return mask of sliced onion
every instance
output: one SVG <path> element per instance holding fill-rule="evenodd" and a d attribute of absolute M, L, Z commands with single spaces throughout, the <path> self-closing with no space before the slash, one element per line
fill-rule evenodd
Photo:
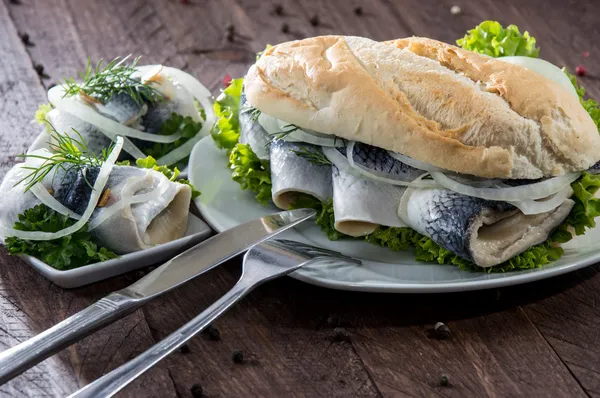
<path fill-rule="evenodd" d="M 290 142 L 303 142 L 326 147 L 339 147 L 344 145 L 344 140 L 330 135 L 323 134 L 313 131 L 300 129 L 298 128 L 285 137 L 284 140 Z M 275 135 L 294 127 L 287 123 L 264 113 L 261 113 L 258 118 L 258 122 L 265 130 L 270 135 Z"/>
<path fill-rule="evenodd" d="M 483 188 L 470 186 L 459 182 L 439 172 L 430 172 L 435 181 L 444 187 L 455 192 L 468 196 L 497 201 L 520 201 L 546 198 L 554 194 L 563 189 L 578 178 L 581 173 L 570 173 L 560 176 L 547 179 L 543 181 L 531 184 L 514 187 L 498 188 Z"/>
<path fill-rule="evenodd" d="M 361 176 L 356 170 L 351 167 L 349 163 L 347 158 L 336 149 L 331 147 L 322 147 L 323 154 L 327 157 L 328 160 L 340 170 L 355 176 Z"/>
<path fill-rule="evenodd" d="M 101 114 L 91 107 L 72 97 L 64 97 L 64 86 L 55 86 L 48 91 L 48 99 L 53 106 L 58 109 L 67 112 L 80 119 L 97 127 L 104 133 L 109 132 L 116 135 L 135 138 L 146 141 L 164 143 L 171 143 L 181 138 L 181 133 L 177 133 L 169 135 L 164 135 L 147 133 L 124 125 Z"/>
<path fill-rule="evenodd" d="M 116 143 L 113 149 L 107 159 L 102 165 L 95 181 L 88 205 L 78 221 L 69 227 L 63 229 L 54 233 L 37 231 L 22 231 L 11 228 L 0 227 L 0 233 L 4 236 L 11 236 L 23 239 L 32 240 L 38 240 L 43 241 L 57 239 L 71 234 L 82 228 L 88 221 L 94 211 L 108 181 L 111 172 L 117 160 L 123 145 L 123 137 L 117 137 Z"/>
<path fill-rule="evenodd" d="M 409 157 L 399 153 L 391 151 L 388 151 L 389 155 L 395 159 L 401 161 L 401 162 L 414 168 L 431 172 L 446 172 L 447 170 L 438 167 Z"/>
<path fill-rule="evenodd" d="M 196 143 L 209 134 L 216 121 L 216 117 L 214 113 L 212 101 L 212 95 L 210 91 L 195 78 L 189 74 L 176 68 L 168 67 L 164 67 L 165 73 L 175 79 L 187 89 L 202 106 L 205 112 L 206 116 L 202 127 L 198 133 L 180 146 L 156 160 L 159 165 L 170 165 L 175 163 L 189 155 Z"/>
<path fill-rule="evenodd" d="M 164 179 L 153 191 L 135 195 L 126 191 L 121 194 L 131 195 L 116 202 L 106 209 L 97 217 L 91 222 L 90 222 L 88 230 L 91 231 L 99 226 L 119 211 L 123 210 L 124 208 L 133 204 L 147 202 L 158 198 L 164 194 L 169 187 L 170 181 Z M 130 184 L 138 180 L 142 180 L 149 174 L 142 176 L 132 177 L 128 179 L 127 183 Z"/>
<path fill-rule="evenodd" d="M 30 191 L 39 199 L 41 203 L 45 205 L 51 209 L 61 214 L 66 215 L 72 218 L 77 220 L 82 219 L 80 215 L 74 212 L 65 206 L 52 196 L 44 185 L 40 183 L 37 183 L 30 188 Z"/>
<path fill-rule="evenodd" d="M 550 198 L 543 200 L 510 201 L 508 202 L 518 208 L 523 214 L 528 215 L 538 214 L 548 212 L 560 206 L 566 199 L 570 198 L 573 193 L 573 190 L 569 184 Z"/>

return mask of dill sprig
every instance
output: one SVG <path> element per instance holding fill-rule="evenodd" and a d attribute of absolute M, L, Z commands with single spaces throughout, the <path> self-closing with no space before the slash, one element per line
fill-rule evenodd
<path fill-rule="evenodd" d="M 306 159 L 310 162 L 317 165 L 328 166 L 333 164 L 323 153 L 320 149 L 316 148 L 315 150 L 311 150 L 303 146 L 301 146 L 299 150 L 291 150 L 298 156 Z"/>
<path fill-rule="evenodd" d="M 104 103 L 117 94 L 126 93 L 141 107 L 146 101 L 154 104 L 165 99 L 163 95 L 150 84 L 144 84 L 139 77 L 134 75 L 138 72 L 136 66 L 140 57 L 135 58 L 131 64 L 124 64 L 129 56 L 122 58 L 118 57 L 114 59 L 105 66 L 102 66 L 102 59 L 93 67 L 89 58 L 84 72 L 79 72 L 82 82 L 78 83 L 72 78 L 65 78 L 64 83 L 65 89 L 63 97 L 72 96 L 83 93 Z"/>
<path fill-rule="evenodd" d="M 32 154 L 16 155 L 22 158 L 32 158 L 44 160 L 38 167 L 28 166 L 22 166 L 23 169 L 32 170 L 29 174 L 14 184 L 16 186 L 26 181 L 26 192 L 36 184 L 43 181 L 47 175 L 54 170 L 63 169 L 66 175 L 71 169 L 80 170 L 86 167 L 99 167 L 108 157 L 114 146 L 113 144 L 108 148 L 103 148 L 99 156 L 89 151 L 84 139 L 77 130 L 73 129 L 78 138 L 63 134 L 58 133 L 51 123 L 47 121 L 50 131 L 51 141 L 48 143 L 51 156 L 47 156 Z M 87 184 L 92 185 L 86 180 Z"/>
<path fill-rule="evenodd" d="M 273 140 L 277 140 L 284 139 L 292 133 L 300 129 L 301 128 L 297 126 L 292 124 L 289 124 L 284 126 L 282 131 L 272 134 Z"/>
<path fill-rule="evenodd" d="M 245 113 L 249 113 L 253 122 L 257 122 L 258 119 L 261 114 L 261 111 L 256 108 L 251 106 L 247 106 L 243 111 Z"/>

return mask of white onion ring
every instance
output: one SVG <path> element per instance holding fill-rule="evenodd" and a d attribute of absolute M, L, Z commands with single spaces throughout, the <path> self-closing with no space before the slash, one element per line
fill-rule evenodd
<path fill-rule="evenodd" d="M 147 202 L 157 198 L 164 194 L 168 188 L 170 181 L 164 179 L 154 190 L 142 194 L 132 195 L 126 198 L 123 198 L 109 207 L 100 215 L 90 222 L 88 230 L 90 231 L 96 228 L 115 214 L 123 209 L 127 206 L 138 203 Z M 128 180 L 129 183 L 137 179 L 144 179 L 147 174 L 143 176 L 131 177 Z"/>
<path fill-rule="evenodd" d="M 309 132 L 299 128 L 283 138 L 284 141 L 293 142 L 303 142 L 325 147 L 338 147 L 343 146 L 344 140 L 331 135 L 327 135 L 316 132 Z M 258 118 L 258 122 L 269 135 L 274 135 L 279 134 L 287 129 L 293 128 L 288 123 L 261 112 Z"/>
<path fill-rule="evenodd" d="M 566 199 L 570 198 L 573 193 L 573 189 L 568 185 L 549 199 L 541 201 L 532 200 L 520 201 L 511 201 L 507 202 L 518 208 L 523 214 L 528 215 L 538 214 L 548 212 L 560 206 Z"/>
<path fill-rule="evenodd" d="M 195 78 L 189 74 L 176 68 L 168 67 L 164 67 L 164 71 L 169 75 L 176 79 L 179 83 L 183 85 L 202 106 L 205 112 L 206 117 L 200 130 L 191 138 L 180 146 L 174 149 L 156 160 L 159 165 L 169 165 L 173 164 L 189 155 L 196 143 L 209 134 L 216 120 L 211 99 L 212 95 L 210 91 Z"/>
<path fill-rule="evenodd" d="M 547 179 L 543 181 L 531 184 L 514 187 L 500 188 L 478 188 L 463 184 L 454 180 L 440 172 L 430 172 L 435 181 L 447 189 L 465 195 L 495 201 L 519 201 L 540 199 L 548 197 L 563 189 L 577 179 L 581 173 L 570 173 L 560 176 Z"/>
<path fill-rule="evenodd" d="M 54 107 L 62 111 L 67 112 L 80 119 L 95 126 L 104 133 L 109 132 L 114 135 L 135 138 L 146 141 L 164 143 L 172 143 L 181 137 L 181 133 L 177 133 L 169 135 L 164 135 L 147 133 L 124 125 L 101 114 L 89 106 L 72 97 L 63 97 L 64 93 L 64 86 L 55 86 L 48 91 L 48 100 Z"/>
<path fill-rule="evenodd" d="M 61 203 L 50 194 L 44 185 L 40 183 L 37 183 L 31 187 L 30 190 L 40 201 L 40 202 L 48 207 L 53 210 L 61 214 L 66 215 L 72 218 L 78 220 L 82 217 L 68 208 Z"/>
<path fill-rule="evenodd" d="M 328 160 L 340 170 L 355 176 L 361 176 L 356 170 L 351 167 L 349 163 L 347 158 L 336 149 L 331 147 L 322 147 L 323 154 L 327 157 Z"/>
<path fill-rule="evenodd" d="M 116 144 L 108 157 L 101 167 L 98 175 L 94 184 L 92 192 L 86 209 L 79 220 L 71 226 L 54 233 L 37 231 L 23 231 L 5 227 L 0 227 L 0 234 L 4 236 L 9 236 L 23 239 L 45 241 L 61 238 L 71 234 L 81 229 L 89 220 L 94 211 L 108 181 L 111 172 L 117 160 L 123 145 L 123 137 L 117 137 Z"/>
<path fill-rule="evenodd" d="M 395 159 L 400 161 L 405 164 L 417 169 L 432 172 L 447 172 L 447 170 L 438 167 L 409 157 L 399 153 L 391 151 L 388 151 L 389 155 Z"/>

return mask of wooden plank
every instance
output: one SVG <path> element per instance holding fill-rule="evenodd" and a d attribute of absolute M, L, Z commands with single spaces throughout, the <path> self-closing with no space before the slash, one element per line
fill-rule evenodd
<path fill-rule="evenodd" d="M 39 133 L 39 129 L 27 122 L 33 119 L 33 113 L 37 107 L 37 103 L 42 100 L 45 94 L 40 85 L 39 78 L 33 68 L 4 4 L 0 4 L 0 11 L 0 54 L 0 101 L 0 132 L 0 179 L 15 161 L 15 155 L 24 153 L 35 137 Z"/>

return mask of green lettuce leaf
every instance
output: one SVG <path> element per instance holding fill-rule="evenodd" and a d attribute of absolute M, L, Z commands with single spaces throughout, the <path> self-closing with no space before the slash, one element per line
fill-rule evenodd
<path fill-rule="evenodd" d="M 214 110 L 218 120 L 212 130 L 211 134 L 215 143 L 219 148 L 231 150 L 238 142 L 240 133 L 238 116 L 239 106 L 243 83 L 243 78 L 232 80 L 231 84 L 226 88 L 222 92 L 214 103 Z"/>
<path fill-rule="evenodd" d="M 148 169 L 152 169 L 160 172 L 164 175 L 170 180 L 182 184 L 187 185 L 191 188 L 192 192 L 192 199 L 194 199 L 201 195 L 201 192 L 195 189 L 195 187 L 191 184 L 189 180 L 185 179 L 178 179 L 180 172 L 177 167 L 171 168 L 167 166 L 159 166 L 156 160 L 151 156 L 144 158 L 140 158 L 136 160 L 136 165 L 140 168 Z M 125 161 L 128 163 L 121 162 L 120 166 L 121 165 L 129 165 L 129 161 Z"/>
<path fill-rule="evenodd" d="M 481 23 L 473 29 L 469 30 L 463 38 L 456 41 L 457 45 L 467 50 L 488 55 L 493 57 L 512 56 L 525 56 L 537 58 L 539 54 L 539 49 L 536 45 L 536 40 L 527 31 L 521 34 L 517 26 L 511 24 L 504 29 L 499 22 L 487 20 Z"/>
<path fill-rule="evenodd" d="M 269 161 L 260 160 L 252 150 L 248 144 L 243 144 L 237 143 L 232 148 L 229 158 L 229 166 L 232 171 L 232 179 L 240 184 L 243 190 L 247 189 L 254 193 L 257 201 L 266 206 L 271 198 L 271 183 L 270 166 Z"/>
<path fill-rule="evenodd" d="M 157 159 L 177 148 L 195 136 L 200 130 L 202 126 L 202 122 L 197 122 L 189 116 L 185 117 L 176 113 L 172 113 L 171 117 L 162 125 L 158 134 L 161 135 L 172 135 L 180 132 L 182 136 L 174 142 L 168 143 L 160 143 L 156 142 L 152 143 L 139 143 L 144 154 Z"/>
<path fill-rule="evenodd" d="M 563 68 L 563 72 L 568 76 L 571 82 L 575 88 L 579 98 L 581 104 L 591 117 L 600 132 L 600 106 L 598 102 L 590 98 L 585 99 L 585 89 L 578 84 L 576 76 L 572 74 L 565 68 Z"/>
<path fill-rule="evenodd" d="M 60 270 L 70 269 L 118 257 L 116 254 L 104 247 L 98 246 L 91 234 L 87 231 L 88 227 L 86 223 L 81 229 L 72 234 L 62 238 L 46 241 L 33 241 L 12 237 L 6 238 L 6 246 L 10 254 L 14 255 L 21 254 L 28 254 L 41 260 L 53 267 Z M 14 229 L 26 231 L 56 232 L 74 224 L 76 221 L 51 209 L 44 205 L 40 204 L 24 211 L 23 214 L 18 215 L 18 220 L 14 225 Z"/>

